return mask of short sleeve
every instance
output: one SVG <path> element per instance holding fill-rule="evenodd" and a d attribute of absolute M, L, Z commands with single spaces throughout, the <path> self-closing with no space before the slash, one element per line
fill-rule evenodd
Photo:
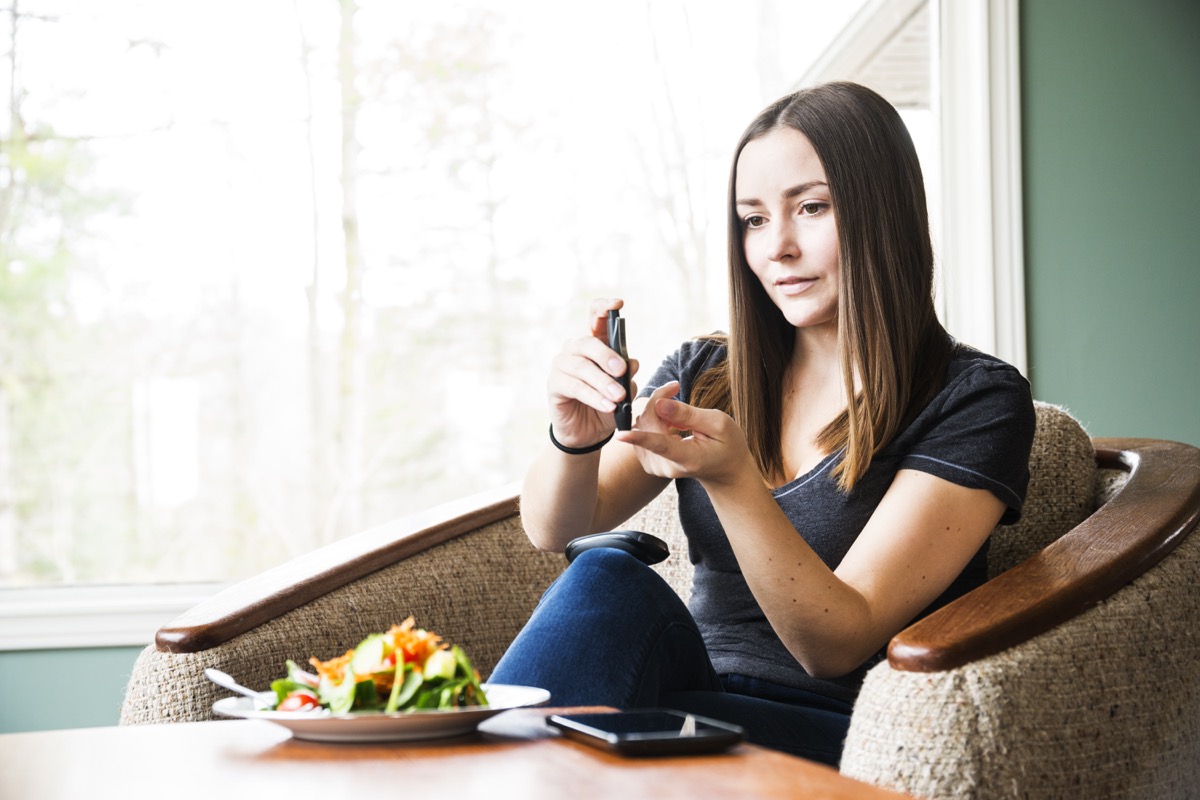
<path fill-rule="evenodd" d="M 1007 506 L 1000 524 L 1012 524 L 1019 520 L 1029 481 L 1029 459 L 1035 427 L 1035 416 L 1029 383 L 1016 369 L 1000 361 L 973 359 L 963 371 L 951 378 L 946 388 L 910 430 L 920 430 L 920 437 L 908 447 L 900 466 L 934 475 L 959 485 L 990 491 Z"/>
<path fill-rule="evenodd" d="M 645 385 L 639 388 L 638 397 L 647 397 L 660 387 L 672 381 L 679 381 L 680 389 L 675 398 L 688 402 L 693 386 L 698 377 L 725 358 L 725 347 L 718 338 L 705 337 L 690 340 L 682 344 L 680 348 L 663 360 Z"/>

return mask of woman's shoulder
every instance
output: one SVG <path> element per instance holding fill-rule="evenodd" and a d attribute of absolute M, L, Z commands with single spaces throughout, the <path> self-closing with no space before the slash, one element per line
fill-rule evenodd
<path fill-rule="evenodd" d="M 727 348 L 727 336 L 720 331 L 705 335 L 694 337 L 683 342 L 675 352 L 669 358 L 679 372 L 700 373 L 713 366 L 726 358 Z"/>
<path fill-rule="evenodd" d="M 1028 460 L 1036 425 L 1036 420 L 1029 383 L 1017 369 L 1003 360 L 959 344 L 947 368 L 946 380 L 940 392 L 894 441 L 893 449 L 901 458 L 900 466 L 930 473 L 965 486 L 990 489 L 1008 505 L 1003 521 L 1009 524 L 1018 518 L 1028 482 Z"/>
<path fill-rule="evenodd" d="M 688 354 L 689 360 L 700 360 L 711 362 L 722 360 L 726 357 L 728 341 L 728 335 L 721 331 L 716 331 L 709 334 L 698 336 L 688 340 L 681 345 L 680 352 Z"/>
<path fill-rule="evenodd" d="M 959 344 L 947 367 L 945 381 L 940 391 L 919 418 L 924 424 L 941 426 L 953 419 L 960 425 L 971 427 L 981 424 L 1007 424 L 1020 439 L 1027 430 L 1031 435 L 1035 418 L 1030 383 L 1015 367 L 1001 359 L 970 347 Z"/>
<path fill-rule="evenodd" d="M 999 358 L 963 344 L 958 344 L 947 366 L 946 379 L 942 394 L 987 388 L 1008 388 L 1029 393 L 1029 382 L 1015 367 Z"/>
<path fill-rule="evenodd" d="M 659 386 L 671 380 L 678 380 L 681 384 L 681 397 L 689 397 L 692 385 L 699 376 L 725 359 L 727 339 L 723 333 L 717 332 L 711 334 L 695 337 L 682 343 L 677 350 L 666 358 L 652 376 L 647 385 L 638 392 L 643 396 L 647 395 Z"/>

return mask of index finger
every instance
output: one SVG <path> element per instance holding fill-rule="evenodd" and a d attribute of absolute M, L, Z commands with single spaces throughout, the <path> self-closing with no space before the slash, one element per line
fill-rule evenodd
<path fill-rule="evenodd" d="M 653 390 L 635 421 L 634 427 L 639 430 L 663 433 L 670 433 L 673 429 L 657 414 L 656 405 L 659 400 L 672 398 L 678 391 L 680 385 L 678 381 L 669 381 Z"/>

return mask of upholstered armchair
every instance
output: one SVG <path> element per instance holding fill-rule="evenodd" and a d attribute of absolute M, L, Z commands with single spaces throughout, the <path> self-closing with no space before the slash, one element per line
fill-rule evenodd
<path fill-rule="evenodd" d="M 871 670 L 856 704 L 841 769 L 849 776 L 921 797 L 1038 798 L 1187 797 L 1200 785 L 1200 667 L 1200 537 L 1190 535 L 1200 517 L 1200 449 L 1157 440 L 1091 439 L 1065 411 L 1039 403 L 1029 498 L 1021 524 L 996 529 L 991 550 L 989 583 L 901 632 L 890 644 L 888 660 Z M 136 662 L 122 711 L 122 725 L 212 719 L 212 702 L 226 694 L 203 678 L 204 667 L 216 666 L 251 686 L 265 686 L 281 673 L 285 659 L 329 658 L 409 615 L 465 648 L 486 676 L 566 560 L 531 548 L 522 532 L 514 488 L 475 497 L 368 531 L 301 557 L 228 589 L 162 628 Z M 625 525 L 666 538 L 674 554 L 657 568 L 686 600 L 692 570 L 674 509 L 675 492 L 671 489 Z"/>

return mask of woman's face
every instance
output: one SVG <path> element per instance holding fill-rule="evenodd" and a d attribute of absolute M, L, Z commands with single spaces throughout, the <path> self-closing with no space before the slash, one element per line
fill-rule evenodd
<path fill-rule="evenodd" d="M 736 211 L 741 221 L 743 246 L 748 265 L 786 319 L 798 329 L 837 325 L 839 269 L 838 235 L 825 173 L 810 140 L 793 128 L 781 127 L 747 143 L 738 157 L 735 182 Z"/>

